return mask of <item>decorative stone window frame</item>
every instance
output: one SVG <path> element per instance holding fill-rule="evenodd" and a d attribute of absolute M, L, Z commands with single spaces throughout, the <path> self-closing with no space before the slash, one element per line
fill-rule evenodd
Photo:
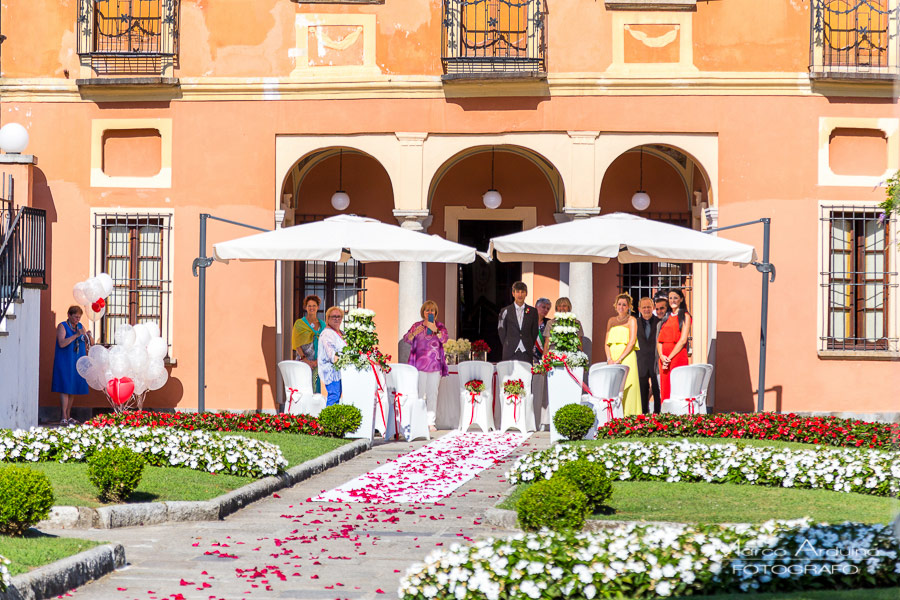
<path fill-rule="evenodd" d="M 660 11 L 696 11 L 696 4 L 697 0 L 605 0 L 605 6 L 607 10 L 620 10 L 633 11 L 637 10 Z"/>
<path fill-rule="evenodd" d="M 291 74 L 292 78 L 351 76 L 361 76 L 368 77 L 382 74 L 376 62 L 376 14 L 348 14 L 340 13 L 318 14 L 306 13 L 296 15 L 295 23 L 296 45 L 288 52 L 296 61 L 295 67 Z M 309 66 L 309 29 L 320 26 L 355 26 L 359 28 L 363 42 L 363 65 L 324 66 Z"/>
<path fill-rule="evenodd" d="M 893 118 L 819 117 L 818 155 L 818 185 L 823 186 L 858 187 L 866 187 L 870 188 L 879 186 L 891 176 L 900 166 L 900 119 Z M 877 175 L 840 175 L 833 172 L 830 165 L 830 138 L 835 129 L 863 129 L 878 130 L 884 133 L 887 140 L 887 154 L 886 169 L 884 173 Z"/>
<path fill-rule="evenodd" d="M 93 119 L 91 127 L 91 148 L 90 183 L 91 187 L 132 188 L 172 188 L 172 119 Z M 110 176 L 103 172 L 103 136 L 106 131 L 117 130 L 131 130 L 133 129 L 147 129 L 156 130 L 160 136 L 160 172 L 151 176 Z"/>

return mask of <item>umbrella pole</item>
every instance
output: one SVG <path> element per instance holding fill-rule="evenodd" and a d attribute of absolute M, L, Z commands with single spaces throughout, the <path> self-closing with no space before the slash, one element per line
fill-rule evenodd
<path fill-rule="evenodd" d="M 761 301 L 761 319 L 759 353 L 758 397 L 757 402 L 757 412 L 764 412 L 764 406 L 767 338 L 768 303 L 768 287 L 770 282 L 774 282 L 775 276 L 775 267 L 769 261 L 771 218 L 762 218 L 757 220 L 738 224 L 705 230 L 704 233 L 713 233 L 721 231 L 755 224 L 762 223 L 764 227 L 763 254 L 762 261 L 752 263 L 763 276 L 762 280 Z"/>
<path fill-rule="evenodd" d="M 213 262 L 213 258 L 207 257 L 206 252 L 207 219 L 211 219 L 239 226 L 264 232 L 270 230 L 214 216 L 207 213 L 200 213 L 199 240 L 199 257 L 192 262 L 192 271 L 194 276 L 199 278 L 198 321 L 198 402 L 197 409 L 198 413 L 205 413 L 205 330 L 206 312 L 205 308 L 206 292 L 206 270 Z"/>

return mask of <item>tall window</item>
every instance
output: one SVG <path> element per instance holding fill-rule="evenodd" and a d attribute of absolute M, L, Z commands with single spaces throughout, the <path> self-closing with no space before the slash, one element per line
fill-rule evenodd
<path fill-rule="evenodd" d="M 96 214 L 95 219 L 95 240 L 99 247 L 94 251 L 98 259 L 98 272 L 106 272 L 113 278 L 114 288 L 106 303 L 106 315 L 101 321 L 99 337 L 102 344 L 114 344 L 116 330 L 121 324 L 155 323 L 160 329 L 161 335 L 171 343 L 169 327 L 169 307 L 171 291 L 171 278 L 169 260 L 171 252 L 171 214 Z"/>
<path fill-rule="evenodd" d="M 890 337 L 888 303 L 891 292 L 897 288 L 896 272 L 890 272 L 888 223 L 880 217 L 880 211 L 872 209 L 867 210 L 851 207 L 823 207 L 822 221 L 826 255 L 823 261 L 826 270 L 821 273 L 821 286 L 825 299 L 825 319 L 821 350 L 849 350 L 878 351 L 895 350 L 897 340 Z"/>
<path fill-rule="evenodd" d="M 322 299 L 321 312 L 332 306 L 338 306 L 346 312 L 351 309 L 365 306 L 366 280 L 364 265 L 352 259 L 344 263 L 334 263 L 323 261 L 294 262 L 294 319 L 302 317 L 306 312 L 302 304 L 303 298 L 308 295 L 317 295 Z M 296 224 L 323 220 L 327 215 L 303 215 L 295 215 Z"/>

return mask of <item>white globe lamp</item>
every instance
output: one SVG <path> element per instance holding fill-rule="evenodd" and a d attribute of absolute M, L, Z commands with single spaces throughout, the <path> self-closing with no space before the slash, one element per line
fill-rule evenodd
<path fill-rule="evenodd" d="M 331 199 L 331 203 L 334 209 L 338 211 L 343 211 L 347 209 L 350 203 L 350 199 L 348 194 L 340 189 L 332 195 Z"/>
<path fill-rule="evenodd" d="M 651 201 L 649 195 L 645 192 L 641 190 L 635 193 L 632 197 L 631 201 L 634 208 L 639 211 L 643 211 L 649 208 Z"/>
<path fill-rule="evenodd" d="M 9 123 L 0 128 L 0 148 L 6 152 L 12 154 L 19 154 L 24 151 L 28 144 L 29 140 L 29 135 L 25 127 L 17 123 Z"/>
<path fill-rule="evenodd" d="M 502 201 L 502 196 L 496 189 L 491 189 L 483 194 L 483 202 L 486 208 L 491 209 L 496 209 L 501 205 Z"/>

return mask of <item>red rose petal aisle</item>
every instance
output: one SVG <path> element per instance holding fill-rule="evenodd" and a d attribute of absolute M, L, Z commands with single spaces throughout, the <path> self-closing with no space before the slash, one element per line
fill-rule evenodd
<path fill-rule="evenodd" d="M 434 502 L 449 496 L 454 490 L 510 453 L 531 435 L 511 432 L 482 432 L 452 433 L 440 438 L 413 452 L 404 455 L 340 486 L 310 499 L 314 501 L 331 502 L 410 503 Z"/>

